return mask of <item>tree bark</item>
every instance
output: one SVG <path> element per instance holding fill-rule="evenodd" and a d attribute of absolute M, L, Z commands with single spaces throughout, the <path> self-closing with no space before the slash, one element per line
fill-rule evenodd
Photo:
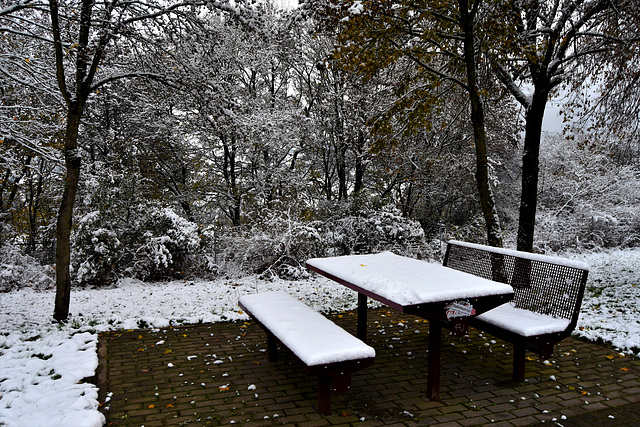
<path fill-rule="evenodd" d="M 353 195 L 356 196 L 360 191 L 363 187 L 363 182 L 365 171 L 365 164 L 363 160 L 363 148 L 365 143 L 365 139 L 364 135 L 361 130 L 358 135 L 357 141 L 357 145 L 355 151 L 355 171 L 354 186 Z"/>
<path fill-rule="evenodd" d="M 72 214 L 79 182 L 81 158 L 77 148 L 77 141 L 80 122 L 83 108 L 74 102 L 70 107 L 67 116 L 67 126 L 64 141 L 64 148 L 66 171 L 64 182 L 64 189 L 57 219 L 56 230 L 56 293 L 54 313 L 53 318 L 59 321 L 65 320 L 69 314 L 71 281 L 70 276 L 70 237 L 72 226 Z"/>
<path fill-rule="evenodd" d="M 44 178 L 45 160 L 40 158 L 39 170 L 40 168 L 34 190 L 33 173 L 29 180 L 28 211 L 29 217 L 29 239 L 27 249 L 27 253 L 34 253 L 36 250 L 37 228 L 38 221 L 37 220 L 44 183 Z"/>
<path fill-rule="evenodd" d="M 459 0 L 460 18 L 460 24 L 464 37 L 464 58 L 466 67 L 467 81 L 466 88 L 470 96 L 471 116 L 476 152 L 476 171 L 475 176 L 487 234 L 487 241 L 490 246 L 503 247 L 502 232 L 489 180 L 487 150 L 487 141 L 485 125 L 485 119 L 482 101 L 478 89 L 476 70 L 477 65 L 476 60 L 474 32 L 474 18 L 476 9 L 469 11 L 468 0 Z"/>
<path fill-rule="evenodd" d="M 341 141 L 339 145 L 336 148 L 336 170 L 338 178 L 338 200 L 347 200 L 347 177 L 345 155 L 346 157 L 346 149 L 344 146 L 344 141 Z"/>
<path fill-rule="evenodd" d="M 532 252 L 533 250 L 538 188 L 539 162 L 539 157 L 543 118 L 548 96 L 548 90 L 535 90 L 531 104 L 526 112 L 524 148 L 522 160 L 522 182 L 517 241 L 517 249 L 521 251 Z"/>

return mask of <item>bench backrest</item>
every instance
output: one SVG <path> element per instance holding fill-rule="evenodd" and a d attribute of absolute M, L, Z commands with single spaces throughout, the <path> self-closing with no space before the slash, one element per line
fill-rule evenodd
<path fill-rule="evenodd" d="M 491 280 L 509 284 L 514 288 L 514 302 L 516 307 L 555 317 L 570 319 L 573 328 L 577 322 L 586 284 L 589 268 L 587 264 L 583 262 L 493 247 L 462 242 L 449 241 L 443 264 L 448 267 Z"/>

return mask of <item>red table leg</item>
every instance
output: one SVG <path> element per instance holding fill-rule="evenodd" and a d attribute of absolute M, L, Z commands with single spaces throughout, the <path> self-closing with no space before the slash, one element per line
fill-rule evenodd
<path fill-rule="evenodd" d="M 441 362 L 442 340 L 442 325 L 440 321 L 434 320 L 429 320 L 429 343 L 428 366 L 427 391 L 427 397 L 432 400 L 440 400 L 440 378 Z"/>
<path fill-rule="evenodd" d="M 367 327 L 367 295 L 358 292 L 358 307 L 357 330 L 357 337 L 362 341 L 366 343 Z"/>

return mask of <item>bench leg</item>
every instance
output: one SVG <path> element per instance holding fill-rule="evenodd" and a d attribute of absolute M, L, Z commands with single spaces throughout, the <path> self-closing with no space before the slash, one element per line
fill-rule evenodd
<path fill-rule="evenodd" d="M 358 292 L 358 307 L 357 330 L 357 337 L 362 341 L 366 343 L 367 327 L 367 295 Z"/>
<path fill-rule="evenodd" d="M 277 351 L 278 345 L 274 335 L 271 333 L 267 331 L 267 338 L 268 356 L 268 361 L 273 362 L 277 361 Z"/>
<path fill-rule="evenodd" d="M 351 387 L 351 373 L 343 373 L 339 375 L 334 375 L 332 379 L 332 391 L 339 393 L 347 392 Z"/>
<path fill-rule="evenodd" d="M 439 400 L 440 398 L 439 392 L 440 386 L 441 355 L 442 345 L 442 324 L 436 320 L 429 320 L 429 342 L 428 365 L 427 390 L 427 397 L 432 400 Z"/>
<path fill-rule="evenodd" d="M 540 347 L 540 355 L 543 359 L 547 360 L 553 357 L 554 351 L 554 345 L 550 343 L 542 343 Z"/>
<path fill-rule="evenodd" d="M 325 415 L 330 415 L 331 411 L 330 392 L 331 394 L 331 377 L 323 375 L 318 375 L 318 413 Z"/>
<path fill-rule="evenodd" d="M 517 382 L 523 382 L 525 378 L 525 357 L 526 349 L 524 345 L 516 343 L 515 342 L 513 352 L 513 380 Z"/>

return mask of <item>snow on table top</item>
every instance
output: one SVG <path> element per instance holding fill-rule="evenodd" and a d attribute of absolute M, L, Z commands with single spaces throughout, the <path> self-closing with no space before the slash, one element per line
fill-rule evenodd
<path fill-rule="evenodd" d="M 400 305 L 407 305 L 464 299 L 504 294 L 513 294 L 513 289 L 509 285 L 488 280 L 436 264 L 396 255 L 390 252 L 385 252 L 378 254 L 309 259 L 307 264 L 318 269 Z"/>
<path fill-rule="evenodd" d="M 245 295 L 239 298 L 239 303 L 252 313 L 255 318 L 267 328 L 285 345 L 308 366 L 313 366 L 344 361 L 375 357 L 375 350 L 341 328 L 302 302 L 283 292 L 267 292 L 256 294 Z"/>
<path fill-rule="evenodd" d="M 585 270 L 589 271 L 590 268 L 588 264 L 582 261 L 544 255 L 508 249 L 494 247 L 471 243 L 452 240 L 449 243 L 461 246 L 489 251 L 505 255 L 538 261 Z"/>
<path fill-rule="evenodd" d="M 565 331 L 570 324 L 570 320 L 537 313 L 528 310 L 517 308 L 511 303 L 506 303 L 487 312 L 478 316 L 478 319 L 525 337 Z"/>

